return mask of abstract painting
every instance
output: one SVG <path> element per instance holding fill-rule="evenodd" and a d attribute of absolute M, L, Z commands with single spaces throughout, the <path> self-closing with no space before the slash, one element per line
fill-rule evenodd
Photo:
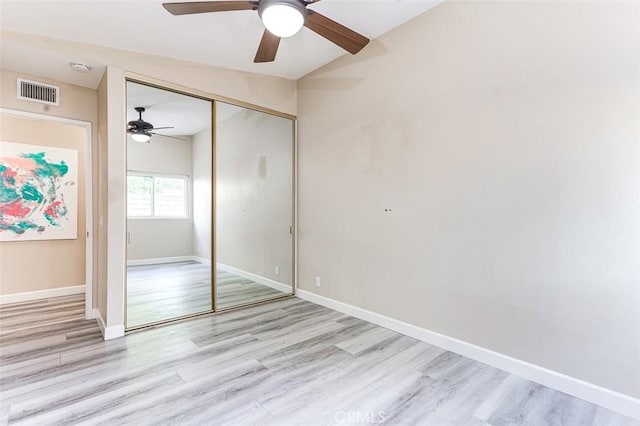
<path fill-rule="evenodd" d="M 78 150 L 46 146 L 32 145 L 0 141 L 0 241 L 17 241 L 63 239 L 77 239 L 77 213 L 78 195 L 77 186 L 78 164 Z"/>

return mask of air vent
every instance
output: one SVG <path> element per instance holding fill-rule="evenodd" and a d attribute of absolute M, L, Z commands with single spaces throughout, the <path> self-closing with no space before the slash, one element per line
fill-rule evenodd
<path fill-rule="evenodd" d="M 23 100 L 31 101 L 51 105 L 59 106 L 59 97 L 60 91 L 59 87 L 51 85 L 33 81 L 17 78 L 17 98 Z"/>

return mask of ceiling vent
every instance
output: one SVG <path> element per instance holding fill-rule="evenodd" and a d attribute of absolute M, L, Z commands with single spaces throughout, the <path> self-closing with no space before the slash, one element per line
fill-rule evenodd
<path fill-rule="evenodd" d="M 51 105 L 59 106 L 60 87 L 19 78 L 17 80 L 17 98 L 23 100 L 41 103 Z"/>

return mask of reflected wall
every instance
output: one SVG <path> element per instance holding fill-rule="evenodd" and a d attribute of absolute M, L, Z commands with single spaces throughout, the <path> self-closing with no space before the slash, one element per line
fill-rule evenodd
<path fill-rule="evenodd" d="M 216 113 L 215 161 L 216 167 L 216 212 L 217 308 L 226 308 L 255 302 L 293 293 L 293 256 L 294 124 L 292 120 L 229 104 L 216 102 Z"/>
<path fill-rule="evenodd" d="M 143 142 L 135 141 L 129 132 L 127 139 L 127 306 L 126 325 L 128 329 L 212 311 L 211 226 L 211 184 L 212 168 L 211 155 L 207 156 L 201 150 L 208 148 L 210 153 L 212 143 L 211 134 L 212 102 L 178 93 L 129 81 L 127 85 L 127 120 L 130 124 L 141 118 L 135 107 L 145 107 L 142 120 L 153 125 L 150 140 Z M 203 248 L 201 241 L 209 241 L 209 250 Z M 205 218 L 200 213 L 208 208 L 209 215 Z"/>

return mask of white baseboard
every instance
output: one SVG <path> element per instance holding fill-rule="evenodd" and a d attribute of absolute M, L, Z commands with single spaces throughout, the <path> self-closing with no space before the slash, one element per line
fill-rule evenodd
<path fill-rule="evenodd" d="M 192 260 L 202 264 L 209 265 L 211 264 L 211 261 L 212 260 L 197 256 L 191 256 Z"/>
<path fill-rule="evenodd" d="M 250 272 L 245 271 L 225 264 L 217 263 L 217 268 L 234 274 L 248 279 L 253 281 L 267 286 L 287 294 L 291 294 L 293 290 L 292 286 L 269 279 Z"/>
<path fill-rule="evenodd" d="M 478 361 L 565 393 L 640 420 L 640 400 L 624 394 L 580 380 L 570 376 L 475 345 L 398 320 L 303 290 L 298 289 L 296 293 L 297 297 L 372 323 Z"/>
<path fill-rule="evenodd" d="M 83 283 L 83 285 L 72 286 L 26 292 L 4 295 L 0 295 L 0 305 L 38 300 L 71 295 L 85 293 L 86 287 Z"/>
<path fill-rule="evenodd" d="M 94 312 L 93 314 L 96 319 L 101 332 L 103 336 L 104 340 L 109 340 L 125 336 L 125 329 L 123 324 L 114 326 L 107 327 L 98 309 L 94 307 Z"/>
<path fill-rule="evenodd" d="M 194 256 L 177 256 L 175 257 L 153 258 L 147 259 L 127 260 L 127 266 L 137 266 L 150 265 L 172 263 L 191 261 L 194 261 Z"/>

